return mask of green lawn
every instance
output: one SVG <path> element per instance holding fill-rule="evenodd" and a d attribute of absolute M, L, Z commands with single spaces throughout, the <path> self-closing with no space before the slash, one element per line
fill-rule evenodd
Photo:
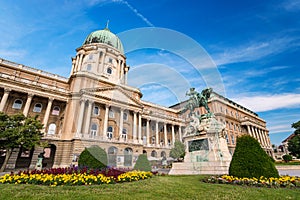
<path fill-rule="evenodd" d="M 228 185 L 216 184 L 209 184 L 200 182 L 200 176 L 157 176 L 150 179 L 136 182 L 116 184 L 112 185 L 84 186 L 64 186 L 54 187 L 31 185 L 7 185 L 0 184 L 0 199 L 10 200 L 11 199 L 41 199 L 45 200 L 62 199 L 82 199 L 86 200 L 95 199 L 153 199 L 166 199 L 170 200 L 177 199 L 208 199 L 212 200 L 219 199 L 226 199 L 230 200 L 235 199 L 251 200 L 264 199 L 269 199 L 273 200 L 278 199 L 300 199 L 300 189 L 285 189 L 263 188 L 249 187 Z"/>

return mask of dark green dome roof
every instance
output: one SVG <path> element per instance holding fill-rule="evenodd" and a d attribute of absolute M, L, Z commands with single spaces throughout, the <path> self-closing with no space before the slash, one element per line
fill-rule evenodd
<path fill-rule="evenodd" d="M 95 32 L 90 33 L 86 39 L 85 38 L 84 44 L 101 43 L 107 44 L 115 48 L 121 52 L 123 55 L 124 53 L 123 46 L 119 38 L 114 34 L 107 28 L 106 28 L 102 30 L 93 31 Z"/>

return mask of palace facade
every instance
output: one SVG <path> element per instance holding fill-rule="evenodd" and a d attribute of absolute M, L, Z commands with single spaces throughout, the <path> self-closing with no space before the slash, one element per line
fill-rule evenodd
<path fill-rule="evenodd" d="M 86 39 L 81 47 L 76 49 L 76 56 L 72 58 L 71 76 L 67 78 L 0 58 L 0 111 L 9 114 L 22 113 L 26 116 L 33 116 L 38 115 L 44 126 L 44 135 L 43 140 L 48 141 L 49 147 L 44 148 L 38 147 L 30 151 L 23 149 L 15 149 L 9 161 L 7 168 L 35 168 L 38 154 L 45 151 L 45 157 L 43 161 L 43 167 L 63 167 L 77 164 L 78 157 L 85 147 L 97 145 L 104 149 L 108 155 L 108 162 L 109 166 L 126 167 L 133 167 L 139 154 L 145 153 L 150 160 L 160 160 L 164 158 L 168 159 L 170 150 L 176 140 L 182 141 L 185 133 L 186 119 L 180 112 L 186 101 L 170 107 L 165 107 L 141 100 L 142 94 L 140 90 L 127 85 L 127 74 L 129 70 L 124 53 L 122 44 L 118 37 L 106 28 L 91 33 Z M 219 121 L 226 124 L 226 138 L 231 153 L 233 153 L 237 136 L 244 134 L 249 134 L 257 139 L 266 152 L 272 155 L 272 150 L 268 133 L 266 122 L 255 113 L 214 92 L 209 101 L 209 107 Z M 2 164 L 5 154 L 5 150 L 0 150 L 0 165 Z M 204 109 L 199 107 L 198 112 L 204 113 Z"/>

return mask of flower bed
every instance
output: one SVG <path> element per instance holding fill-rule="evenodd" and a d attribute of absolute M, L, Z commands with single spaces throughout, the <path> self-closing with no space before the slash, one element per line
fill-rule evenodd
<path fill-rule="evenodd" d="M 263 176 L 258 179 L 259 178 L 240 178 L 227 175 L 223 175 L 221 176 L 212 176 L 203 180 L 204 182 L 211 183 L 227 184 L 244 185 L 250 186 L 265 187 L 286 187 L 291 188 L 300 187 L 300 177 L 290 176 L 282 176 L 278 178 L 269 178 L 263 177 Z"/>
<path fill-rule="evenodd" d="M 79 170 L 75 168 L 55 168 L 40 171 L 39 170 L 27 171 L 21 171 L 16 174 L 13 173 L 4 175 L 5 176 L 0 177 L 0 183 L 5 184 L 29 184 L 48 185 L 52 186 L 63 185 L 90 185 L 111 184 L 120 182 L 128 182 L 141 180 L 146 179 L 152 177 L 153 174 L 150 172 L 136 171 L 120 170 L 112 168 L 101 170 L 91 170 L 83 169 Z"/>

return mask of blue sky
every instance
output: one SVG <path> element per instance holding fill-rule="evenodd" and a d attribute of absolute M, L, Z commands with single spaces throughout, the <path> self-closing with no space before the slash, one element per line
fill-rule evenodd
<path fill-rule="evenodd" d="M 223 95 L 256 112 L 266 121 L 272 143 L 278 144 L 294 131 L 290 128 L 292 123 L 300 120 L 300 20 L 300 0 L 276 1 L 258 1 L 192 0 L 188 1 L 178 0 L 164 0 L 156 1 L 140 0 L 136 1 L 110 0 L 88 0 L 76 1 L 64 0 L 50 1 L 29 0 L 25 1 L 0 1 L 0 57 L 19 63 L 68 77 L 71 69 L 71 58 L 76 54 L 75 49 L 81 46 L 84 40 L 91 31 L 105 28 L 106 20 L 110 19 L 109 28 L 112 32 L 121 35 L 126 31 L 144 27 L 159 27 L 185 35 L 186 40 L 174 40 L 174 46 L 186 46 L 194 41 L 200 45 L 199 55 L 205 57 L 207 61 L 214 64 L 213 71 L 208 72 L 203 69 L 200 74 L 187 58 L 180 55 L 174 54 L 174 49 L 140 49 L 126 53 L 128 63 L 131 67 L 129 75 L 129 84 L 139 87 L 144 94 L 145 100 L 164 105 L 170 105 L 183 99 L 185 92 L 189 86 L 195 87 L 200 90 L 207 86 L 209 81 L 202 77 L 211 72 L 216 80 L 221 80 L 223 85 Z M 193 55 L 191 49 L 187 49 L 186 53 L 191 53 L 189 59 Z M 126 50 L 127 41 L 122 41 Z"/>

